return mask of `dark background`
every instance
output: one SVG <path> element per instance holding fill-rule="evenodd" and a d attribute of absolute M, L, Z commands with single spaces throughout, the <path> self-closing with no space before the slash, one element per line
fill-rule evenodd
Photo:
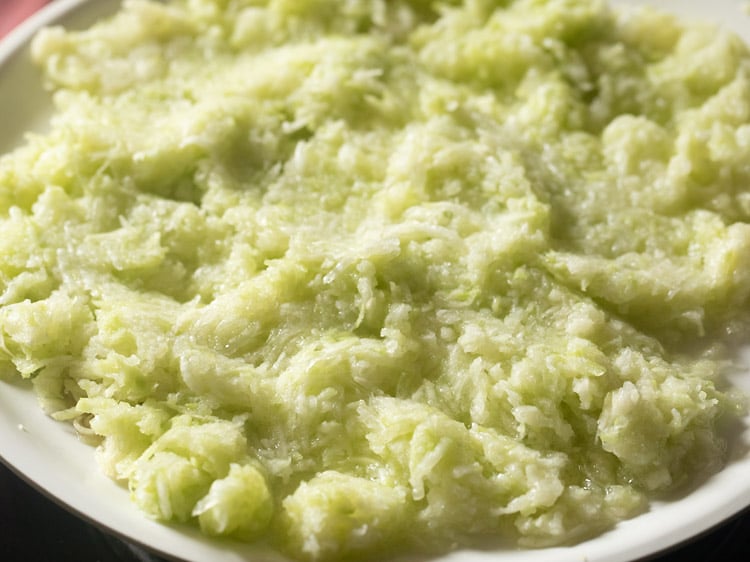
<path fill-rule="evenodd" d="M 141 547 L 129 544 L 71 514 L 24 482 L 0 463 L 0 561 L 8 562 L 164 562 L 163 558 L 151 554 Z M 651 560 L 657 562 L 739 562 L 750 561 L 750 511 L 746 511 L 703 536 Z"/>

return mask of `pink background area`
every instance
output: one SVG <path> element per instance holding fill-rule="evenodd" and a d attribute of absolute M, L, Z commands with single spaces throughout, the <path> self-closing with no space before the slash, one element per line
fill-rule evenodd
<path fill-rule="evenodd" d="M 49 0 L 0 0 L 0 37 L 2 37 L 27 17 L 46 4 Z"/>

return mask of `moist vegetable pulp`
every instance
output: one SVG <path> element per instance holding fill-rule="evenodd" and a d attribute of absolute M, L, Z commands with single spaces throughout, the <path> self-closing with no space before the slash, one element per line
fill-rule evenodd
<path fill-rule="evenodd" d="M 412 550 L 440 552 L 491 535 L 538 546 L 581 540 L 645 509 L 649 498 L 720 467 L 725 446 L 718 425 L 741 410 L 738 396 L 718 390 L 720 337 L 741 331 L 750 285 L 750 83 L 747 47 L 731 34 L 648 10 L 620 14 L 598 0 L 444 0 L 177 0 L 165 3 L 129 0 L 116 16 L 80 33 L 47 28 L 32 45 L 56 105 L 49 132 L 29 135 L 25 144 L 0 160 L 0 373 L 30 379 L 45 409 L 98 441 L 98 460 L 108 475 L 128 483 L 133 501 L 152 518 L 196 522 L 205 533 L 267 543 L 301 559 L 373 556 Z"/>

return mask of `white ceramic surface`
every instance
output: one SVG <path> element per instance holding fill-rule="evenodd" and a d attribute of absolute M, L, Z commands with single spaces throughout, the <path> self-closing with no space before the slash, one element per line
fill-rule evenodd
<path fill-rule="evenodd" d="M 202 537 L 192 528 L 162 525 L 146 518 L 129 502 L 127 491 L 101 474 L 94 460 L 94 449 L 78 441 L 71 427 L 51 420 L 42 413 L 28 386 L 0 381 L 0 455 L 5 463 L 46 493 L 82 516 L 126 538 L 169 556 L 193 562 L 279 561 L 284 559 L 267 551 L 230 542 L 212 540 Z M 750 505 L 750 419 L 748 415 L 744 427 L 738 427 L 732 449 L 732 459 L 724 469 L 686 496 L 672 501 L 654 504 L 648 513 L 622 523 L 606 534 L 576 546 L 540 550 L 458 551 L 439 558 L 440 562 L 490 562 L 502 554 L 503 562 L 625 562 L 648 556 L 702 533 Z M 44 25 L 59 22 L 73 27 L 85 25 L 115 9 L 120 0 L 58 0 L 19 27 L 0 43 L 0 153 L 22 142 L 24 130 L 43 129 L 50 105 L 39 76 L 29 61 L 28 42 L 35 30 Z M 744 2 L 735 0 L 650 0 L 650 4 L 694 18 L 716 21 L 740 33 L 750 42 L 750 17 L 742 9 Z M 734 377 L 736 385 L 750 393 L 750 369 Z M 649 0 L 618 0 L 617 4 L 639 5 Z"/>

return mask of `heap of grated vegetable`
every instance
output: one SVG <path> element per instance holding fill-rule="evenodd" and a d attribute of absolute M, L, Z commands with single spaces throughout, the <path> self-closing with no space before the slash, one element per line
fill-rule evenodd
<path fill-rule="evenodd" d="M 750 56 L 739 38 L 649 10 L 620 15 L 601 0 L 175 0 L 167 3 L 127 0 L 118 14 L 85 31 L 43 30 L 32 46 L 54 98 L 51 127 L 0 160 L 0 374 L 30 379 L 46 411 L 99 438 L 98 458 L 104 472 L 128 485 L 134 502 L 152 518 L 196 522 L 205 533 L 270 543 L 291 557 L 313 560 L 447 549 L 497 535 L 534 547 L 582 540 L 646 509 L 650 498 L 721 467 L 724 447 L 719 426 L 741 410 L 741 399 L 716 387 L 724 365 L 718 340 L 741 329 L 750 289 Z"/>

